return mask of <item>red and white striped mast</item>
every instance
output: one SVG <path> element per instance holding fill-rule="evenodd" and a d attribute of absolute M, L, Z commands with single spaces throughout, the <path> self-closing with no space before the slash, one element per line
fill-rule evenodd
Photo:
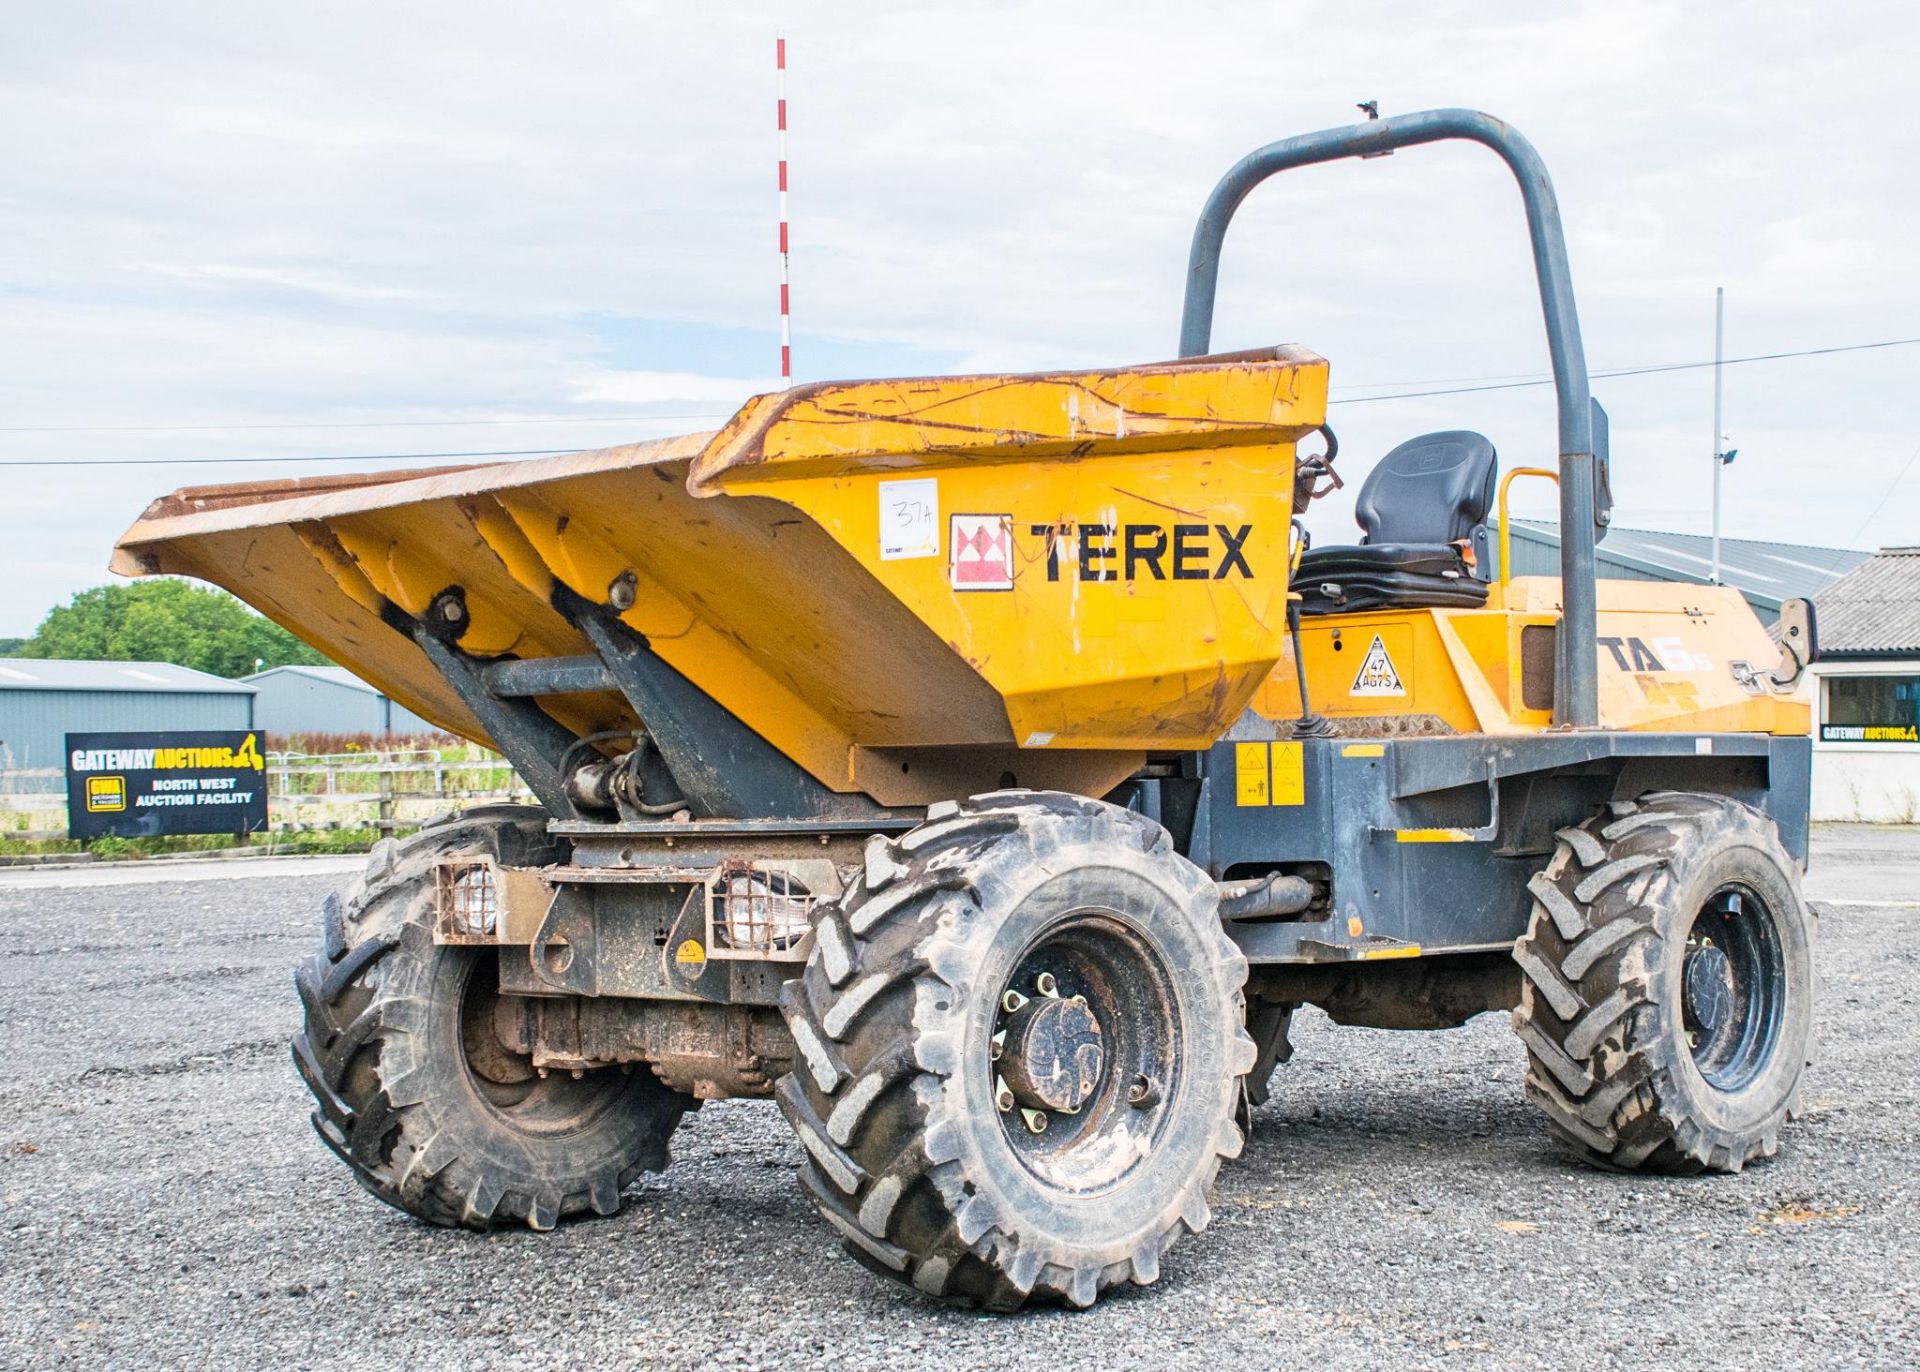
<path fill-rule="evenodd" d="M 789 257 L 787 127 L 787 104 L 785 88 L 786 64 L 786 46 L 784 35 L 776 33 L 776 46 L 778 149 L 779 153 L 778 172 L 780 280 L 779 299 L 780 339 L 780 373 L 783 385 L 791 385 L 790 298 Z"/>

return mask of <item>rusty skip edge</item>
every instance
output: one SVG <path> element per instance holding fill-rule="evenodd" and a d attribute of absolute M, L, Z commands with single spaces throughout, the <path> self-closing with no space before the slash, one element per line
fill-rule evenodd
<path fill-rule="evenodd" d="M 588 450 L 554 457 L 493 464 L 185 488 L 154 501 L 122 537 L 110 566 L 118 574 L 133 576 L 175 571 L 198 575 L 191 565 L 173 565 L 163 558 L 151 565 L 144 558 L 173 538 L 320 521 L 440 500 L 455 500 L 618 470 L 662 465 L 690 459 L 715 436 L 710 432 Z"/>
<path fill-rule="evenodd" d="M 125 576 L 195 571 L 164 556 L 159 546 L 172 537 L 326 519 L 442 499 L 456 499 L 624 469 L 685 463 L 688 493 L 705 499 L 722 493 L 714 484 L 726 471 L 767 461 L 766 437 L 797 408 L 830 402 L 835 393 L 865 385 L 890 384 L 907 390 L 956 378 L 926 377 L 879 382 L 823 382 L 754 397 L 722 429 L 582 451 L 550 458 L 186 487 L 153 501 L 121 538 L 110 567 Z M 1130 375 L 1156 375 L 1198 370 L 1324 366 L 1324 359 L 1301 345 L 1279 346 L 1093 372 L 1050 372 L 974 376 L 967 397 L 1019 382 L 1085 386 Z M 1053 441 L 1057 435 L 976 429 L 974 441 L 954 441 L 945 449 L 954 452 Z M 1195 415 L 1160 417 L 1226 437 L 1244 430 L 1255 436 L 1273 425 Z M 889 422 L 912 424 L 912 414 L 846 414 L 831 420 L 800 421 L 815 429 L 825 423 Z M 845 460 L 878 454 L 850 446 L 834 453 Z M 943 445 L 929 444 L 922 450 L 939 453 Z"/>
<path fill-rule="evenodd" d="M 767 438 L 783 422 L 812 428 L 874 423 L 922 426 L 943 433 L 988 437 L 991 442 L 929 442 L 916 449 L 927 453 L 960 452 L 987 447 L 1023 447 L 1061 441 L 1062 435 L 933 420 L 931 413 L 1014 384 L 1049 384 L 1099 396 L 1096 387 L 1128 377 L 1170 375 L 1201 370 L 1228 371 L 1272 370 L 1282 378 L 1303 367 L 1326 367 L 1326 359 L 1303 345 L 1283 344 L 1245 350 L 1088 371 L 1084 370 L 827 381 L 808 384 L 751 398 L 694 460 L 688 481 L 688 492 L 703 499 L 720 493 L 716 484 L 728 471 L 768 461 Z M 924 409 L 836 409 L 835 396 L 878 386 L 889 387 L 904 400 L 923 393 L 944 393 L 956 380 L 973 383 L 960 394 L 950 394 Z M 1194 433 L 1215 433 L 1224 441 L 1258 441 L 1278 424 L 1272 415 L 1261 419 L 1227 419 L 1211 414 L 1151 416 L 1163 422 L 1191 426 Z M 850 445 L 836 449 L 832 456 L 848 459 L 882 455 L 895 450 Z M 817 416 L 795 416 L 803 407 L 818 411 Z"/>

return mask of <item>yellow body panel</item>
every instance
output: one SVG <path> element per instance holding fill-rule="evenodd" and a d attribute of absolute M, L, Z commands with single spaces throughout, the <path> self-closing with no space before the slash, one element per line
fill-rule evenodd
<path fill-rule="evenodd" d="M 829 384 L 751 402 L 694 464 L 690 486 L 697 495 L 764 496 L 781 500 L 810 519 L 984 679 L 1004 703 L 1012 739 L 1024 748 L 1202 748 L 1237 718 L 1282 651 L 1294 444 L 1325 418 L 1326 363 L 1304 350 L 1285 349 L 1197 366 L 1170 365 L 1113 372 Z M 974 586 L 960 580 L 959 560 L 981 534 L 1007 539 L 1003 577 L 986 572 Z M 928 517 L 910 525 L 905 549 L 896 539 L 900 502 L 917 503 Z"/>
<path fill-rule="evenodd" d="M 552 459 L 409 476 L 189 490 L 157 502 L 122 540 L 116 570 L 191 574 L 224 586 L 435 723 L 473 738 L 485 734 L 414 643 L 382 619 L 388 604 L 418 619 L 451 587 L 466 596 L 462 647 L 479 658 L 577 656 L 591 649 L 553 604 L 558 586 L 600 605 L 630 576 L 635 600 L 621 616 L 660 656 L 825 784 L 903 806 L 1017 782 L 1100 794 L 1137 768 L 1147 750 L 1206 747 L 1237 719 L 1282 652 L 1293 445 L 1324 418 L 1326 363 L 1299 349 L 1269 351 L 1112 371 L 820 385 L 754 399 L 723 432 Z M 578 733 L 633 726 L 625 699 L 606 693 L 544 699 L 541 707 Z M 1009 541 L 982 555 L 979 535 L 1003 532 Z"/>
<path fill-rule="evenodd" d="M 1559 617 L 1559 579 L 1531 577 L 1492 587 L 1485 608 L 1392 610 L 1306 617 L 1300 636 L 1312 709 L 1334 719 L 1379 718 L 1383 727 L 1416 731 L 1435 719 L 1456 732 L 1519 735 L 1551 727 L 1551 674 L 1537 680 L 1529 703 L 1522 665 L 1526 630 L 1552 634 Z M 1600 727 L 1614 730 L 1804 734 L 1810 729 L 1810 704 L 1805 690 L 1787 694 L 1742 685 L 1735 664 L 1744 664 L 1763 677 L 1778 658 L 1778 649 L 1737 589 L 1658 582 L 1601 580 L 1597 587 Z M 1300 712 L 1291 650 L 1254 698 L 1256 712 L 1278 721 Z M 1383 651 L 1392 667 L 1387 674 L 1362 670 Z M 1550 637 L 1534 660 L 1552 662 Z"/>

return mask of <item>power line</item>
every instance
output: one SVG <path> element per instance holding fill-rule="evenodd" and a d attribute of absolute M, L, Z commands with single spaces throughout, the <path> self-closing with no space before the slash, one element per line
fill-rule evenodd
<path fill-rule="evenodd" d="M 169 433 L 467 427 L 554 424 L 639 423 L 668 420 L 713 420 L 730 418 L 733 411 L 605 415 L 536 415 L 466 419 L 357 421 L 300 421 L 189 425 L 54 425 L 0 426 L 0 433 Z M 1348 383 L 1331 388 L 1337 390 L 1374 389 L 1384 386 L 1446 387 L 1340 399 L 1329 403 L 1348 404 L 1550 385 L 1551 373 L 1526 373 L 1486 376 L 1369 383 Z M 1764 354 L 1725 359 L 1723 365 L 1874 350 L 1920 343 L 1920 337 Z M 1589 374 L 1597 380 L 1713 367 L 1711 360 L 1595 371 Z"/>
<path fill-rule="evenodd" d="M 720 412 L 595 416 L 528 416 L 473 419 L 259 423 L 189 425 L 0 426 L 0 433 L 112 433 L 117 432 L 174 433 L 279 430 L 367 429 L 482 426 L 538 424 L 625 423 L 662 420 L 728 419 L 733 412 Z"/>
<path fill-rule="evenodd" d="M 1552 385 L 1552 377 L 1494 383 L 1331 400 L 1328 404 L 1358 404 L 1388 400 L 1472 393 Z M 1920 337 L 1859 344 L 1778 352 L 1725 359 L 1718 365 L 1729 366 L 1736 364 L 1856 352 L 1920 344 Z M 1590 372 L 1590 379 L 1608 379 L 1703 369 L 1715 367 L 1714 360 L 1627 368 Z"/>
<path fill-rule="evenodd" d="M 1920 457 L 1920 448 L 1918 446 L 1883 493 L 1880 499 L 1859 526 L 1849 540 L 1849 545 L 1857 544 L 1866 529 L 1879 514 L 1893 493 L 1900 485 Z"/>
<path fill-rule="evenodd" d="M 159 466 L 184 465 L 238 465 L 541 456 L 569 453 L 580 449 L 560 448 L 537 450 L 498 450 L 467 452 L 318 455 L 314 456 L 161 459 L 0 459 L 0 467 Z M 211 429 L 390 427 L 538 422 L 636 422 L 661 419 L 709 419 L 729 417 L 716 413 L 635 416 L 565 417 L 551 420 L 505 419 L 459 421 L 408 421 L 391 424 L 310 424 L 203 426 L 124 426 L 120 428 L 0 428 L 0 432 L 187 432 Z M 1533 379 L 1400 392 L 1390 394 L 1329 400 L 1329 404 L 1356 404 L 1401 399 L 1476 393 L 1551 385 L 1551 376 Z M 1867 343 L 1777 352 L 1724 359 L 1721 366 L 1858 352 L 1920 344 L 1920 336 Z M 1654 365 L 1592 372 L 1591 379 L 1610 379 L 1711 368 L 1714 361 Z"/>
<path fill-rule="evenodd" d="M 1329 390 L 1374 390 L 1392 386 L 1431 386 L 1517 380 L 1551 379 L 1551 373 L 1535 371 L 1522 373 L 1483 375 L 1466 377 L 1432 378 L 1375 382 L 1338 383 L 1330 386 Z"/>
<path fill-rule="evenodd" d="M 150 459 L 0 459 L 0 466 L 17 467 L 46 466 L 68 467 L 91 466 L 151 466 L 265 464 L 507 457 L 559 455 L 581 451 L 574 448 L 553 449 L 334 455 L 316 455 L 272 457 Z"/>

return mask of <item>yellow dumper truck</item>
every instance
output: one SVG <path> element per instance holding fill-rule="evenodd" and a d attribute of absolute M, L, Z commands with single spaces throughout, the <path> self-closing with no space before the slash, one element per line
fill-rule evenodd
<path fill-rule="evenodd" d="M 424 717 L 508 755 L 541 804 L 471 810 L 376 848 L 361 884 L 324 907 L 320 948 L 296 970 L 306 1026 L 292 1044 L 322 1138 L 377 1197 L 433 1223 L 481 1228 L 614 1212 L 639 1171 L 662 1168 L 683 1113 L 712 1098 L 772 1096 L 799 1139 L 801 1186 L 857 1259 L 933 1295 L 1002 1310 L 1039 1298 L 1084 1306 L 1120 1282 L 1151 1283 L 1170 1244 L 1206 1227 L 1217 1168 L 1236 1154 L 1305 1004 L 1348 1024 L 1423 1030 L 1509 1009 L 1548 1130 L 1577 1157 L 1617 1170 L 1734 1171 L 1775 1151 L 1810 1049 L 1812 923 L 1798 883 L 1807 845 L 1809 613 L 1790 604 L 1773 639 L 1734 590 L 1594 579 L 1594 547 L 1610 516 L 1604 415 L 1590 398 L 1558 214 L 1544 166 L 1522 137 L 1485 114 L 1435 110 L 1271 143 L 1235 166 L 1209 199 L 1195 236 L 1178 360 L 1102 370 L 816 384 L 753 399 L 720 432 L 510 464 L 188 489 L 157 501 L 121 541 L 117 571 L 192 575 L 223 586 Z M 1478 141 L 1512 168 L 1527 212 L 1558 396 L 1557 463 L 1500 477 L 1492 444 L 1465 429 L 1414 437 L 1377 460 L 1359 491 L 1357 540 L 1311 549 L 1299 515 L 1337 479 L 1323 359 L 1298 346 L 1209 353 L 1218 254 L 1235 206 L 1276 171 L 1445 139 Z M 1562 576 L 1516 578 L 1498 549 L 1508 481 L 1526 473 L 1559 483 Z"/>

